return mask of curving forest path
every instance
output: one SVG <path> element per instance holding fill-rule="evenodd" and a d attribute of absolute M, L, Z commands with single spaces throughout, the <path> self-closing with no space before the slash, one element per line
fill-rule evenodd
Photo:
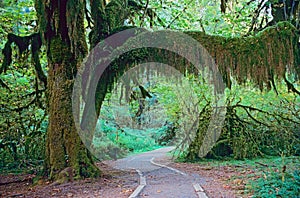
<path fill-rule="evenodd" d="M 161 197 L 166 198 L 170 198 L 174 197 L 179 198 L 195 198 L 199 197 L 203 198 L 208 197 L 201 186 L 201 185 L 205 184 L 205 179 L 196 173 L 190 174 L 183 172 L 168 166 L 172 161 L 170 155 L 167 153 L 174 149 L 174 147 L 166 147 L 160 149 L 130 156 L 119 160 L 106 162 L 108 165 L 112 166 L 116 169 L 127 171 L 131 171 L 133 170 L 137 171 L 140 177 L 139 180 L 139 186 L 135 190 L 129 197 L 136 197 L 140 198 L 144 197 L 159 198 Z"/>
<path fill-rule="evenodd" d="M 216 198 L 249 197 L 243 194 L 245 183 L 239 179 L 233 180 L 229 178 L 236 178 L 237 174 L 242 175 L 254 174 L 253 170 L 243 168 L 239 170 L 232 166 L 220 166 L 214 167 L 205 165 L 186 163 L 174 163 L 169 153 L 174 147 L 167 147 L 152 151 L 134 155 L 114 161 L 107 161 L 96 163 L 103 172 L 102 177 L 95 179 L 87 179 L 64 183 L 63 184 L 51 183 L 46 180 L 39 180 L 34 181 L 35 174 L 16 174 L 0 175 L 0 197 L 42 197 L 54 197 L 63 198 L 67 197 L 82 198 L 135 198 L 198 198 L 196 197 L 205 198 L 207 197 Z"/>

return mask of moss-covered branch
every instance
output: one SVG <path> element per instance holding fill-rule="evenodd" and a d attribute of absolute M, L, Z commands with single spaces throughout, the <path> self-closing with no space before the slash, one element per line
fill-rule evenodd
<path fill-rule="evenodd" d="M 0 75 L 2 72 L 6 72 L 8 68 L 12 62 L 12 50 L 11 46 L 13 42 L 14 43 L 16 44 L 19 50 L 19 54 L 22 55 L 24 52 L 29 50 L 29 47 L 31 50 L 32 62 L 35 68 L 38 79 L 42 81 L 46 88 L 47 82 L 47 78 L 42 69 L 39 58 L 39 53 L 42 45 L 42 41 L 39 33 L 34 33 L 28 36 L 18 36 L 14 34 L 10 33 L 9 33 L 7 37 L 7 41 L 3 50 L 2 49 L 2 53 L 4 56 L 4 60 L 1 68 L 0 69 Z"/>
<path fill-rule="evenodd" d="M 274 85 L 274 78 L 279 78 L 284 79 L 286 68 L 297 76 L 300 76 L 299 64 L 300 66 L 298 40 L 299 36 L 295 27 L 287 22 L 281 22 L 274 26 L 270 27 L 259 33 L 255 36 L 244 37 L 240 38 L 229 38 L 207 35 L 200 32 L 185 32 L 201 43 L 213 57 L 223 77 L 224 83 L 226 83 L 228 87 L 231 87 L 231 79 L 233 78 L 237 79 L 239 83 L 244 83 L 248 79 L 252 80 L 255 83 L 263 90 L 264 85 Z"/>

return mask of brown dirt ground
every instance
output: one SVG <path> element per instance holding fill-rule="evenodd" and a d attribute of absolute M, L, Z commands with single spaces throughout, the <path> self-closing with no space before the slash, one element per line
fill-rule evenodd
<path fill-rule="evenodd" d="M 231 166 L 208 166 L 199 164 L 187 163 L 173 163 L 169 165 L 169 166 L 188 173 L 196 173 L 205 178 L 206 182 L 202 186 L 208 196 L 214 198 L 223 198 L 246 197 L 251 197 L 251 194 L 245 194 L 245 190 L 247 182 L 250 178 L 249 179 L 249 175 L 255 175 L 255 171 L 252 169 L 247 167 Z"/>
<path fill-rule="evenodd" d="M 34 175 L 25 174 L 19 175 L 0 175 L 0 197 L 68 197 L 82 197 L 86 198 L 90 197 L 113 198 L 127 198 L 134 190 L 138 185 L 138 176 L 135 171 L 126 172 L 122 171 L 116 170 L 99 162 L 98 166 L 107 174 L 98 179 L 87 179 L 79 181 L 70 182 L 58 185 L 52 183 L 40 181 L 39 180 L 37 185 L 33 185 L 33 179 Z"/>

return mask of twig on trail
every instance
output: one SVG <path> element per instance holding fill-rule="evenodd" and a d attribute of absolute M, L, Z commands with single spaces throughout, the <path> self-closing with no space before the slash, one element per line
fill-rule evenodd
<path fill-rule="evenodd" d="M 255 163 L 265 167 L 268 167 L 268 165 L 260 162 L 255 162 Z"/>
<path fill-rule="evenodd" d="M 232 165 L 236 168 L 249 168 L 249 166 L 247 165 Z"/>

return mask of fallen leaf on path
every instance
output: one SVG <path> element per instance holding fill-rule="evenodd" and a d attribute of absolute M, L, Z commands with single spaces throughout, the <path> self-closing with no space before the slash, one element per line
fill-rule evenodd
<path fill-rule="evenodd" d="M 134 190 L 130 189 L 122 189 L 122 192 L 125 193 L 132 192 Z"/>
<path fill-rule="evenodd" d="M 231 186 L 227 185 L 223 185 L 223 188 L 226 189 L 231 189 Z"/>
<path fill-rule="evenodd" d="M 233 184 L 238 185 L 240 185 L 244 183 L 245 182 L 241 179 L 235 179 L 234 181 L 233 179 Z"/>

